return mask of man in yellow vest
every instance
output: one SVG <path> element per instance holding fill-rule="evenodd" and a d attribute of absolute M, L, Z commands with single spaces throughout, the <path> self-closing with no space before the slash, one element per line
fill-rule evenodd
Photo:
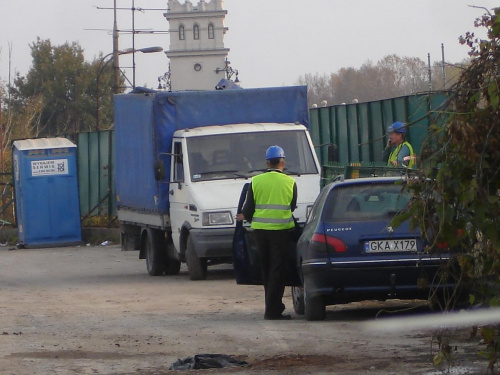
<path fill-rule="evenodd" d="M 406 126 L 401 122 L 395 122 L 388 128 L 389 139 L 383 154 L 383 160 L 386 161 L 388 166 L 406 167 L 411 168 L 415 165 L 415 155 L 411 144 L 405 140 L 406 130 Z"/>
<path fill-rule="evenodd" d="M 297 187 L 294 179 L 283 173 L 285 165 L 285 154 L 282 148 L 278 146 L 270 146 L 266 152 L 267 172 L 253 177 L 247 193 L 246 199 L 242 209 L 242 213 L 237 215 L 237 220 L 245 220 L 251 222 L 257 249 L 259 254 L 263 283 L 265 291 L 265 309 L 264 320 L 289 320 L 291 316 L 282 314 L 285 309 L 282 299 L 285 287 L 286 267 L 287 254 L 289 250 L 289 231 L 294 228 L 295 224 L 292 213 L 296 206 L 297 198 Z"/>

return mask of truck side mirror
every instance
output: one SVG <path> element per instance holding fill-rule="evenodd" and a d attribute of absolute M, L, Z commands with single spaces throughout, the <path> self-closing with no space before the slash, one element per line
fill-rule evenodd
<path fill-rule="evenodd" d="M 328 146 L 328 162 L 338 162 L 339 160 L 339 152 L 338 147 L 336 144 L 330 143 Z"/>
<path fill-rule="evenodd" d="M 157 160 L 153 162 L 154 173 L 154 177 L 156 181 L 162 181 L 166 176 L 165 171 L 164 164 L 162 160 Z"/>

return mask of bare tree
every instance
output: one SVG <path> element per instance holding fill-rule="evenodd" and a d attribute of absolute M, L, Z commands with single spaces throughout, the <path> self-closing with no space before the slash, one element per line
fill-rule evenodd
<path fill-rule="evenodd" d="M 317 73 L 315 74 L 305 74 L 304 76 L 300 76 L 298 80 L 299 85 L 308 85 L 308 100 L 309 108 L 315 104 L 319 106 L 324 100 L 328 103 L 332 103 L 334 98 L 333 86 L 331 80 L 331 76 L 325 74 L 321 75 Z"/>
<path fill-rule="evenodd" d="M 368 60 L 358 69 L 352 67 L 342 68 L 335 73 L 329 74 L 307 74 L 299 77 L 298 84 L 304 84 L 308 86 L 309 104 L 319 104 L 326 99 L 329 105 L 336 105 L 344 103 L 350 103 L 356 100 L 361 102 L 401 96 L 424 92 L 429 90 L 429 83 L 428 66 L 423 60 L 413 57 L 400 57 L 393 54 L 384 57 L 375 64 Z M 446 84 L 443 84 L 442 63 L 436 61 L 433 66 L 432 75 L 433 79 L 432 86 L 434 90 L 440 90 L 453 84 L 463 69 L 450 63 L 445 66 Z"/>

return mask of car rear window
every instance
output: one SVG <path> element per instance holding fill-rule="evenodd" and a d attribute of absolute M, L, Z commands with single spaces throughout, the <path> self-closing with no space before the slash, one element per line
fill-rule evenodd
<path fill-rule="evenodd" d="M 323 221 L 356 221 L 379 220 L 383 219 L 390 220 L 398 213 L 406 210 L 410 197 L 408 192 L 403 190 L 402 184 L 375 184 L 346 185 L 332 189 L 326 201 L 322 217 Z"/>

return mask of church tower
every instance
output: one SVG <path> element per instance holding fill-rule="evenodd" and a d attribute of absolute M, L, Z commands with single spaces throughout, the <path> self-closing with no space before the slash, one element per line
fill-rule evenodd
<path fill-rule="evenodd" d="M 224 21 L 227 11 L 223 9 L 223 0 L 200 0 L 196 6 L 188 0 L 181 4 L 178 0 L 168 0 L 168 11 L 164 15 L 169 23 L 170 45 L 166 54 L 170 61 L 170 82 L 172 91 L 191 90 L 213 90 L 220 80 L 225 77 L 225 71 L 229 49 L 224 47 L 224 36 L 227 29 L 224 25 Z"/>

